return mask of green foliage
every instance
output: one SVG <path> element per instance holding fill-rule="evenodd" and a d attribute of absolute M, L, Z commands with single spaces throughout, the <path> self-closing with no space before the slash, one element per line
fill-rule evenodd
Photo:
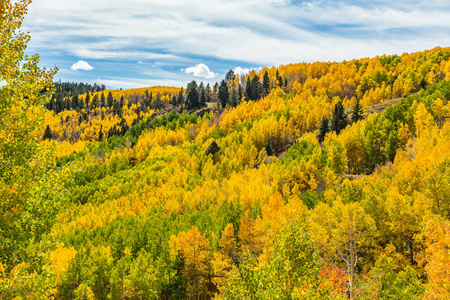
<path fill-rule="evenodd" d="M 224 79 L 222 81 L 219 87 L 218 97 L 221 104 L 222 108 L 225 108 L 229 98 L 229 94 L 228 87 Z"/>
<path fill-rule="evenodd" d="M 377 290 L 378 295 L 377 299 L 420 299 L 424 291 L 424 287 L 415 270 L 408 266 L 403 270 L 398 273 L 398 274 L 394 271 L 395 265 L 392 258 L 382 255 L 376 262 L 374 268 L 369 272 L 379 280 L 378 291 Z"/>
<path fill-rule="evenodd" d="M 345 114 L 343 105 L 341 101 L 339 101 L 335 106 L 333 112 L 332 118 L 331 121 L 331 130 L 336 132 L 337 134 L 341 133 L 339 132 L 346 127 L 348 122 Z"/>
<path fill-rule="evenodd" d="M 224 287 L 222 295 L 225 299 L 316 299 L 333 298 L 330 290 L 321 285 L 319 276 L 321 263 L 317 261 L 317 257 L 309 236 L 306 230 L 301 228 L 298 224 L 293 223 L 285 227 L 278 237 L 274 237 L 274 250 L 266 264 L 258 264 L 257 259 L 253 257 L 250 253 L 246 253 L 242 262 L 239 266 L 234 268 L 229 275 Z"/>
<path fill-rule="evenodd" d="M 215 140 L 213 140 L 206 151 L 205 154 L 207 157 L 210 154 L 214 155 L 216 153 L 220 151 L 220 147 L 217 144 Z"/>
<path fill-rule="evenodd" d="M 317 136 L 319 143 L 321 143 L 324 141 L 326 133 L 330 132 L 329 120 L 326 117 L 322 119 L 319 126 L 319 130 Z"/>
<path fill-rule="evenodd" d="M 186 100 L 185 98 L 186 104 L 186 108 L 189 109 L 197 107 L 199 107 L 199 95 L 197 83 L 195 81 L 191 81 L 187 86 L 186 93 Z"/>

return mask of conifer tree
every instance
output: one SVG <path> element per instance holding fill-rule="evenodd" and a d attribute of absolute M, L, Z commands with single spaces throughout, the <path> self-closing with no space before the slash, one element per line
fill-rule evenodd
<path fill-rule="evenodd" d="M 222 80 L 221 84 L 219 88 L 218 97 L 221 104 L 223 108 L 225 108 L 229 98 L 229 94 L 227 85 L 225 81 L 226 80 Z"/>
<path fill-rule="evenodd" d="M 347 125 L 347 120 L 342 102 L 343 101 L 339 101 L 335 106 L 332 117 L 331 122 L 331 130 L 337 132 L 335 133 L 339 134 L 341 130 L 345 128 Z"/>
<path fill-rule="evenodd" d="M 187 108 L 189 109 L 200 106 L 199 105 L 199 94 L 197 85 L 196 81 L 191 81 L 187 86 L 186 94 L 186 98 L 185 100 Z"/>
<path fill-rule="evenodd" d="M 103 141 L 103 137 L 104 135 L 102 130 L 102 126 L 101 124 L 100 129 L 98 136 L 98 140 L 99 142 Z"/>
<path fill-rule="evenodd" d="M 85 103 L 85 107 L 88 109 L 90 109 L 91 105 L 90 107 L 90 95 L 88 91 L 86 96 Z"/>
<path fill-rule="evenodd" d="M 184 103 L 184 91 L 182 87 L 181 90 L 179 92 L 177 100 L 177 104 L 180 105 L 183 103 Z"/>
<path fill-rule="evenodd" d="M 234 88 L 232 88 L 230 93 L 229 96 L 229 105 L 232 107 L 236 107 L 238 104 L 238 94 L 236 89 Z"/>
<path fill-rule="evenodd" d="M 325 140 L 324 139 L 327 132 L 328 133 L 330 130 L 329 125 L 329 121 L 326 117 L 321 120 L 318 133 L 317 138 L 320 144 L 321 143 Z"/>
<path fill-rule="evenodd" d="M 113 105 L 114 100 L 112 95 L 111 90 L 108 94 L 107 99 L 107 107 L 112 107 Z"/>
<path fill-rule="evenodd" d="M 106 101 L 104 94 L 104 93 L 101 94 L 100 107 L 105 107 L 105 103 Z"/>
<path fill-rule="evenodd" d="M 52 139 L 52 135 L 51 130 L 49 126 L 50 125 L 47 125 L 45 130 L 43 138 L 44 140 L 48 139 L 48 140 Z"/>
<path fill-rule="evenodd" d="M 270 81 L 269 76 L 267 70 L 264 74 L 263 78 L 262 87 L 263 96 L 265 96 L 269 94 L 270 88 Z"/>
<path fill-rule="evenodd" d="M 351 119 L 352 123 L 355 123 L 362 119 L 362 106 L 360 105 L 360 101 L 361 100 L 357 99 L 355 104 L 353 108 Z"/>
<path fill-rule="evenodd" d="M 199 86 L 199 105 L 202 107 L 206 105 L 206 94 L 205 87 L 203 82 L 201 82 Z"/>

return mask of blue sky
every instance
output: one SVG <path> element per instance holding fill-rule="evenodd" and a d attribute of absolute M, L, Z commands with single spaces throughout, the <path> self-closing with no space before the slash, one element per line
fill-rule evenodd
<path fill-rule="evenodd" d="M 109 88 L 128 88 L 160 85 L 184 86 L 192 80 L 214 83 L 221 80 L 229 69 L 241 72 L 254 68 L 301 62 L 326 61 L 339 61 L 385 54 L 399 54 L 425 50 L 438 46 L 445 47 L 450 46 L 450 0 L 424 1 L 405 0 L 395 1 L 325 1 L 251 0 L 129 0 L 125 1 L 113 0 L 34 0 L 30 6 L 23 28 L 31 34 L 28 53 L 40 53 L 42 65 L 49 67 L 56 66 L 60 69 L 54 80 L 86 82 L 104 84 Z"/>

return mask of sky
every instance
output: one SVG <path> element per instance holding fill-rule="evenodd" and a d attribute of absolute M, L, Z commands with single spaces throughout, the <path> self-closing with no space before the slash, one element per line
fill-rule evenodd
<path fill-rule="evenodd" d="M 27 54 L 40 53 L 42 66 L 59 68 L 54 80 L 104 84 L 107 88 L 122 89 L 163 85 L 184 87 L 192 80 L 214 83 L 223 79 L 227 71 L 231 69 L 238 73 L 244 73 L 250 70 L 293 63 L 321 61 L 340 61 L 386 54 L 399 54 L 421 51 L 439 46 L 444 47 L 450 46 L 450 0 L 419 1 L 411 0 L 346 1 L 248 0 L 85 0 L 35 0 L 30 4 L 22 30 L 30 32 L 31 40 L 28 45 Z"/>

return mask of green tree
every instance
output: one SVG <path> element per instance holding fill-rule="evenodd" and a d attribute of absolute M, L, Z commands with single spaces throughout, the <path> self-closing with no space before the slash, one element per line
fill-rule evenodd
<path fill-rule="evenodd" d="M 114 102 L 114 101 L 111 91 L 110 91 L 107 96 L 107 107 L 112 107 Z"/>
<path fill-rule="evenodd" d="M 362 113 L 363 113 L 361 104 L 359 99 L 357 99 L 352 111 L 351 121 L 352 123 L 356 123 L 358 121 L 362 119 Z"/>
<path fill-rule="evenodd" d="M 324 117 L 321 121 L 319 126 L 319 130 L 317 136 L 317 140 L 318 138 L 319 143 L 322 143 L 324 140 L 326 133 L 330 132 L 329 123 L 329 122 L 328 118 Z"/>
<path fill-rule="evenodd" d="M 377 293 L 378 293 L 377 299 L 420 299 L 424 291 L 424 287 L 416 272 L 412 267 L 408 266 L 402 271 L 397 274 L 394 270 L 396 267 L 392 258 L 382 255 L 376 262 L 374 268 L 370 271 L 371 275 L 377 277 L 379 284 Z"/>
<path fill-rule="evenodd" d="M 345 128 L 347 125 L 347 118 L 345 114 L 344 109 L 342 102 L 343 101 L 339 101 L 335 106 L 332 117 L 331 122 L 331 130 L 337 132 L 335 133 L 339 134 L 341 130 Z"/>
<path fill-rule="evenodd" d="M 199 86 L 199 103 L 201 107 L 206 106 L 207 96 L 204 84 L 202 81 Z"/>
<path fill-rule="evenodd" d="M 23 54 L 31 37 L 20 30 L 29 1 L 22 0 L 20 1 L 0 1 L 0 8 L 0 46 L 1 50 L 0 63 L 0 82 L 4 83 L 0 90 L 0 202 L 0 231 L 3 235 L 8 226 L 21 210 L 35 181 L 36 171 L 41 167 L 36 165 L 35 161 L 39 161 L 43 154 L 42 148 L 37 144 L 36 132 L 43 126 L 44 104 L 50 100 L 52 79 L 57 69 L 39 68 L 39 55 L 30 56 Z"/>
<path fill-rule="evenodd" d="M 189 109 L 200 106 L 199 105 L 199 98 L 198 87 L 196 81 L 191 81 L 187 86 L 186 94 L 186 98 L 185 100 L 186 104 L 186 108 Z"/>
<path fill-rule="evenodd" d="M 230 93 L 229 96 L 229 103 L 231 107 L 235 107 L 237 106 L 239 101 L 238 98 L 238 93 L 236 89 L 234 88 L 232 88 Z"/>
<path fill-rule="evenodd" d="M 267 70 L 264 74 L 263 78 L 262 85 L 263 96 L 265 96 L 269 94 L 270 88 L 270 81 L 269 76 Z"/>
<path fill-rule="evenodd" d="M 51 130 L 49 126 L 50 125 L 47 125 L 45 130 L 43 138 L 44 140 L 48 139 L 48 140 L 52 139 L 52 135 Z"/>
<path fill-rule="evenodd" d="M 221 104 L 223 108 L 225 108 L 229 98 L 229 94 L 227 85 L 224 79 L 222 81 L 219 88 L 218 97 Z"/>
<path fill-rule="evenodd" d="M 106 100 L 105 97 L 104 93 L 101 94 L 100 107 L 105 107 Z"/>

